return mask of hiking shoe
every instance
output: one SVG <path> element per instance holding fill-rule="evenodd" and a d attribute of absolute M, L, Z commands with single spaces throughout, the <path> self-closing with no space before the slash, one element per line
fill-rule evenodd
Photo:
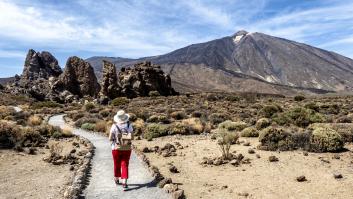
<path fill-rule="evenodd" d="M 126 184 L 122 184 L 123 189 L 125 192 L 128 188 L 128 185 Z"/>
<path fill-rule="evenodd" d="M 120 184 L 119 179 L 114 179 L 116 185 L 119 185 Z"/>

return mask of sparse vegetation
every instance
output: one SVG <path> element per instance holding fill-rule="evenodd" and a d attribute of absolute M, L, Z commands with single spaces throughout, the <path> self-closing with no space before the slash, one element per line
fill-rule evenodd
<path fill-rule="evenodd" d="M 129 99 L 128 99 L 125 97 L 118 97 L 111 101 L 111 105 L 116 106 L 121 106 L 125 105 L 129 103 Z"/>
<path fill-rule="evenodd" d="M 248 127 L 244 129 L 241 131 L 241 137 L 258 137 L 259 135 L 259 133 L 257 129 L 253 127 Z"/>
<path fill-rule="evenodd" d="M 236 143 L 239 137 L 238 133 L 230 132 L 224 129 L 220 129 L 218 132 L 218 140 L 217 142 L 222 153 L 222 157 L 225 159 L 231 159 L 230 150 L 232 144 Z"/>
<path fill-rule="evenodd" d="M 148 140 L 153 140 L 151 139 L 155 138 L 167 135 L 168 133 L 168 127 L 166 126 L 165 125 L 152 123 L 152 124 L 147 125 L 147 126 L 144 133 L 144 138 Z"/>

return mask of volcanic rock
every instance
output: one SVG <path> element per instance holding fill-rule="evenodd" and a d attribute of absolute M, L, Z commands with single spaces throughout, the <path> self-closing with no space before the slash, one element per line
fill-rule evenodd
<path fill-rule="evenodd" d="M 62 73 L 62 71 L 60 67 L 56 58 L 50 53 L 45 51 L 41 52 L 37 52 L 32 49 L 30 49 L 27 54 L 21 79 L 25 81 L 29 81 L 39 79 L 37 78 L 42 78 L 47 79 L 52 76 L 57 77 Z"/>
<path fill-rule="evenodd" d="M 129 98 L 132 98 L 140 96 L 148 96 L 152 92 L 157 92 L 161 95 L 166 96 L 179 94 L 171 87 L 171 80 L 170 76 L 165 74 L 158 65 L 151 64 L 151 62 L 146 61 L 141 63 L 136 64 L 131 68 L 122 68 L 118 76 L 118 82 L 121 88 L 121 94 Z"/>
<path fill-rule="evenodd" d="M 117 78 L 117 74 L 115 65 L 108 61 L 104 60 L 103 61 L 103 75 L 101 85 L 102 86 L 101 90 L 101 94 L 102 96 L 106 96 L 111 99 L 118 97 L 118 90 L 119 88 Z"/>
<path fill-rule="evenodd" d="M 78 57 L 75 56 L 68 58 L 64 72 L 60 76 L 58 81 L 54 84 L 54 89 L 60 92 L 66 90 L 75 95 L 80 96 L 78 97 L 89 96 L 96 97 L 100 89 L 100 85 L 98 84 L 97 79 L 94 73 L 93 69 L 89 63 Z"/>

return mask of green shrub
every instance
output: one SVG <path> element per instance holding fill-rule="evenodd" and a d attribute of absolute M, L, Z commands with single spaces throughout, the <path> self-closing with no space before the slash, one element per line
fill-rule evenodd
<path fill-rule="evenodd" d="M 173 125 L 169 127 L 169 132 L 167 133 L 171 135 L 180 134 L 182 135 L 189 134 L 189 130 L 188 126 L 185 125 L 181 123 L 174 123 Z"/>
<path fill-rule="evenodd" d="M 217 125 L 220 123 L 221 123 L 226 120 L 230 118 L 224 114 L 220 113 L 211 113 L 213 114 L 209 115 L 209 121 L 212 123 L 210 124 Z"/>
<path fill-rule="evenodd" d="M 218 125 L 218 128 L 225 129 L 229 131 L 240 131 L 247 127 L 248 125 L 244 122 L 235 122 L 228 120 L 223 122 Z"/>
<path fill-rule="evenodd" d="M 174 112 L 173 112 L 169 115 L 174 119 L 179 120 L 187 118 L 186 117 L 186 113 L 183 111 L 176 111 Z"/>
<path fill-rule="evenodd" d="M 273 121 L 280 125 L 288 125 L 293 124 L 300 127 L 306 127 L 310 124 L 315 123 L 321 123 L 326 121 L 326 118 L 321 114 L 314 111 L 313 110 L 300 107 L 295 107 L 283 113 L 277 114 L 274 116 Z"/>
<path fill-rule="evenodd" d="M 317 112 L 319 112 L 320 108 L 315 102 L 311 102 L 306 104 L 305 103 L 304 108 L 305 108 L 313 110 Z"/>
<path fill-rule="evenodd" d="M 310 143 L 310 149 L 315 152 L 336 152 L 342 150 L 344 145 L 344 142 L 341 136 L 334 130 L 330 128 L 326 127 L 318 127 L 313 130 Z"/>
<path fill-rule="evenodd" d="M 191 116 L 194 117 L 199 118 L 203 115 L 202 112 L 197 111 L 193 111 L 195 112 L 192 112 Z"/>
<path fill-rule="evenodd" d="M 302 101 L 306 98 L 305 97 L 301 95 L 298 95 L 294 97 L 294 101 Z"/>
<path fill-rule="evenodd" d="M 85 123 L 81 125 L 81 128 L 86 130 L 93 131 L 95 128 L 95 124 L 93 123 Z"/>
<path fill-rule="evenodd" d="M 86 103 L 84 106 L 86 111 L 88 111 L 88 112 L 94 109 L 95 108 L 95 104 L 91 103 Z"/>
<path fill-rule="evenodd" d="M 153 97 L 161 96 L 159 95 L 161 94 L 157 91 L 150 91 L 148 94 L 148 96 Z"/>
<path fill-rule="evenodd" d="M 152 124 L 147 125 L 147 126 L 144 133 L 143 137 L 148 140 L 152 140 L 151 139 L 167 135 L 168 133 L 168 127 L 164 125 L 152 123 Z"/>
<path fill-rule="evenodd" d="M 79 119 L 73 124 L 77 127 L 81 127 L 84 123 L 91 123 L 93 124 L 99 122 L 97 121 L 101 121 L 97 118 L 89 118 L 83 117 Z"/>
<path fill-rule="evenodd" d="M 258 121 L 257 120 L 255 125 L 258 130 L 260 130 L 267 127 L 271 124 L 270 120 L 266 118 L 260 118 Z"/>
<path fill-rule="evenodd" d="M 47 108 L 62 108 L 62 105 L 59 104 L 53 101 L 43 101 L 41 102 L 36 102 L 31 105 L 31 109 L 38 109 L 46 107 Z"/>
<path fill-rule="evenodd" d="M 52 135 L 53 138 L 58 139 L 64 136 L 63 135 L 60 131 L 55 131 Z"/>
<path fill-rule="evenodd" d="M 100 115 L 104 118 L 110 117 L 112 115 L 112 111 L 107 109 L 103 110 L 102 109 L 99 113 L 99 115 Z"/>
<path fill-rule="evenodd" d="M 241 131 L 241 136 L 244 137 L 258 137 L 259 135 L 259 133 L 257 129 L 253 127 L 248 127 L 244 129 Z"/>
<path fill-rule="evenodd" d="M 115 98 L 115 99 L 111 101 L 111 105 L 116 106 L 121 106 L 125 105 L 129 103 L 129 99 L 128 99 L 125 97 L 119 97 Z"/>
<path fill-rule="evenodd" d="M 292 150 L 295 148 L 295 144 L 293 142 L 291 133 L 282 128 L 278 128 L 269 126 L 261 131 L 260 130 L 259 139 L 260 143 L 261 141 L 260 149 L 272 151 L 279 150 L 283 151 Z"/>
<path fill-rule="evenodd" d="M 271 105 L 267 105 L 265 106 L 259 111 L 259 115 L 260 115 L 266 118 L 271 118 L 274 114 L 282 111 L 282 109 L 279 105 L 275 104 Z"/>
<path fill-rule="evenodd" d="M 158 122 L 164 123 L 166 124 L 170 122 L 166 115 L 154 115 L 150 116 L 147 120 L 147 122 L 154 123 L 160 123 Z"/>

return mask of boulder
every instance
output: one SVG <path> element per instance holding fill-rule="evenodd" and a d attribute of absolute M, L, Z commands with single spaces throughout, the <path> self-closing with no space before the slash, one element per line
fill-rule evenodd
<path fill-rule="evenodd" d="M 100 86 L 97 81 L 94 71 L 90 64 L 79 57 L 73 56 L 68 59 L 66 65 L 64 72 L 60 76 L 58 81 L 53 85 L 53 89 L 59 92 L 66 90 L 75 95 L 80 96 L 78 97 L 89 96 L 96 97 L 100 90 Z"/>
<path fill-rule="evenodd" d="M 157 92 L 162 96 L 177 95 L 178 93 L 172 88 L 171 83 L 171 79 L 169 75 L 166 74 L 165 75 L 160 66 L 152 64 L 148 61 L 136 64 L 131 68 L 125 68 L 123 67 L 118 75 L 118 83 L 120 87 L 120 91 L 121 95 L 130 98 L 141 96 L 148 96 L 151 92 L 155 96 Z"/>
<path fill-rule="evenodd" d="M 111 99 L 118 97 L 119 92 L 119 87 L 117 79 L 117 74 L 115 65 L 110 62 L 103 60 L 103 72 L 101 86 L 101 90 L 100 94 L 103 96 L 105 96 Z"/>

